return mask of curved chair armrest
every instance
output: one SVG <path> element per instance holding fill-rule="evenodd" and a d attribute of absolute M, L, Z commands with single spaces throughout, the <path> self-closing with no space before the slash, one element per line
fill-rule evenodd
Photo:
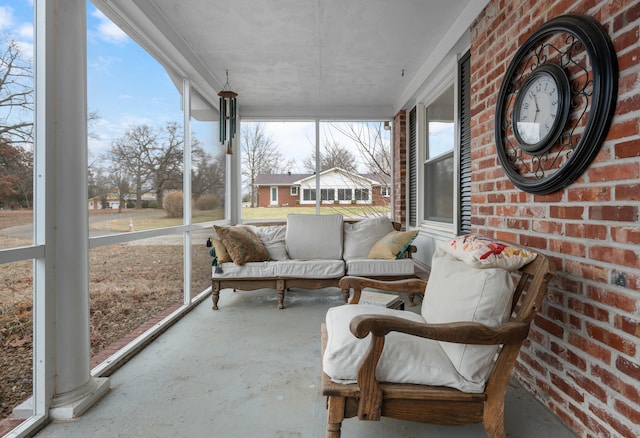
<path fill-rule="evenodd" d="M 368 315 L 358 315 L 351 320 L 350 327 L 351 332 L 358 338 L 365 338 L 370 332 L 375 336 L 383 337 L 390 332 L 394 331 L 439 341 L 465 344 L 490 345 L 508 344 L 524 340 L 528 334 L 530 324 L 524 322 L 510 321 L 494 327 L 490 327 L 480 323 L 472 322 L 458 322 L 442 324 L 419 323 L 392 316 Z"/>
<path fill-rule="evenodd" d="M 358 417 L 362 420 L 377 420 L 381 417 L 382 391 L 375 377 L 377 365 L 384 347 L 385 335 L 391 331 L 395 331 L 430 339 L 449 342 L 486 345 L 519 343 L 528 336 L 529 323 L 511 321 L 495 327 L 489 327 L 479 323 L 467 322 L 461 322 L 442 324 L 419 323 L 396 317 L 375 315 L 360 315 L 353 318 L 350 324 L 350 330 L 357 337 L 362 339 L 372 332 L 371 342 L 359 366 L 356 377 L 360 391 L 360 399 L 358 405 Z"/>
<path fill-rule="evenodd" d="M 369 287 L 381 290 L 409 293 L 413 294 L 417 293 L 424 294 L 427 282 L 421 279 L 415 278 L 396 280 L 380 280 L 363 277 L 345 276 L 339 280 L 338 286 L 344 290 L 353 289 L 354 294 L 349 304 L 358 304 L 362 289 Z"/>

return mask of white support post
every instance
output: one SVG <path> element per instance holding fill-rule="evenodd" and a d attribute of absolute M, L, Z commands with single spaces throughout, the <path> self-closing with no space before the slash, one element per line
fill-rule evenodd
<path fill-rule="evenodd" d="M 54 7 L 46 7 L 46 29 L 53 29 L 46 37 L 45 53 L 37 53 L 46 60 L 36 75 L 47 79 L 47 87 L 36 90 L 40 97 L 38 102 L 46 102 L 46 115 L 39 107 L 37 114 L 45 120 L 36 120 L 38 129 L 45 132 L 37 136 L 38 140 L 46 139 L 47 182 L 53 182 L 53 187 L 47 187 L 46 218 L 54 223 L 46 223 L 46 262 L 47 266 L 46 293 L 55 300 L 55 345 L 53 357 L 46 356 L 45 361 L 55 358 L 54 391 L 48 416 L 55 420 L 64 420 L 77 417 L 109 389 L 109 381 L 105 378 L 93 378 L 90 373 L 89 290 L 88 260 L 87 129 L 86 42 L 86 0 L 57 0 Z"/>

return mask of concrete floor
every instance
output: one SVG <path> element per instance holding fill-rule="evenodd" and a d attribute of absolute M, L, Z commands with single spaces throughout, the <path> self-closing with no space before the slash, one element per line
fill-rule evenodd
<path fill-rule="evenodd" d="M 285 297 L 286 309 L 277 311 L 275 291 L 269 290 L 233 293 L 229 290 L 222 291 L 219 311 L 212 311 L 209 298 L 111 376 L 111 391 L 79 419 L 71 422 L 50 424 L 37 434 L 38 438 L 59 437 L 324 437 L 326 420 L 325 400 L 320 393 L 320 325 L 328 308 L 342 303 L 340 293 L 336 288 L 319 291 L 292 290 Z M 506 407 L 506 427 L 508 436 L 522 438 L 555 437 L 576 437 L 543 406 L 515 384 L 509 388 Z M 427 425 L 383 418 L 381 422 L 362 422 L 355 419 L 344 420 L 342 432 L 344 438 L 409 437 L 486 437 L 481 426 L 457 427 Z"/>

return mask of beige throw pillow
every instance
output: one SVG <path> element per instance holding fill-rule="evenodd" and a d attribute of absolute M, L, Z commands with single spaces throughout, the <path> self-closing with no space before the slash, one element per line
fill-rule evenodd
<path fill-rule="evenodd" d="M 406 251 L 417 235 L 419 231 L 415 230 L 410 231 L 393 231 L 389 233 L 373 245 L 368 255 L 368 258 L 373 259 L 396 259 L 405 251 Z"/>
<path fill-rule="evenodd" d="M 256 234 L 247 227 L 236 226 L 226 227 L 214 225 L 217 234 L 220 238 L 233 262 L 239 265 L 242 265 L 248 262 L 257 262 L 269 260 L 269 254 Z"/>

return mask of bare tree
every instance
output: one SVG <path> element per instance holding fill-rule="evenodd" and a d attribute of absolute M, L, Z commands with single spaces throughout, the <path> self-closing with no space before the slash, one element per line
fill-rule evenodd
<path fill-rule="evenodd" d="M 31 61 L 25 59 L 20 49 L 18 41 L 15 37 L 9 36 L 0 55 L 0 138 L 10 144 L 22 143 L 33 144 L 33 77 Z"/>
<path fill-rule="evenodd" d="M 325 141 L 320 152 L 320 172 L 336 167 L 355 173 L 357 170 L 355 165 L 356 161 L 354 154 L 348 149 L 342 146 L 333 139 Z M 312 173 L 316 171 L 316 154 L 314 150 L 309 157 L 304 160 L 303 164 L 306 170 Z"/>
<path fill-rule="evenodd" d="M 157 139 L 158 143 L 149 157 L 149 171 L 152 175 L 153 185 L 156 195 L 157 204 L 159 209 L 163 204 L 164 191 L 172 189 L 177 190 L 181 190 L 182 186 L 184 142 L 183 130 L 181 126 L 174 122 L 168 122 L 166 126 L 160 130 Z M 199 142 L 194 138 L 195 146 L 198 147 Z"/>
<path fill-rule="evenodd" d="M 280 173 L 292 165 L 291 161 L 286 161 L 271 137 L 265 131 L 264 126 L 260 123 L 248 123 L 242 124 L 241 133 L 242 175 L 245 181 L 246 187 L 251 195 L 250 198 L 250 206 L 254 207 L 257 200 L 257 195 L 255 185 L 255 181 L 258 174 L 269 174 Z"/>
<path fill-rule="evenodd" d="M 341 124 L 330 124 L 333 128 L 347 137 L 355 143 L 363 162 L 366 167 L 368 172 L 375 175 L 391 177 L 391 149 L 388 138 L 384 133 L 383 122 L 368 122 L 356 123 L 350 122 Z"/>
<path fill-rule="evenodd" d="M 126 131 L 124 135 L 113 140 L 110 154 L 111 162 L 118 168 L 120 177 L 126 176 L 131 179 L 130 185 L 136 196 L 136 208 L 142 208 L 142 195 L 147 191 L 151 190 L 152 186 L 152 176 L 151 168 L 154 151 L 157 146 L 158 136 L 158 132 L 148 125 L 139 125 Z"/>

